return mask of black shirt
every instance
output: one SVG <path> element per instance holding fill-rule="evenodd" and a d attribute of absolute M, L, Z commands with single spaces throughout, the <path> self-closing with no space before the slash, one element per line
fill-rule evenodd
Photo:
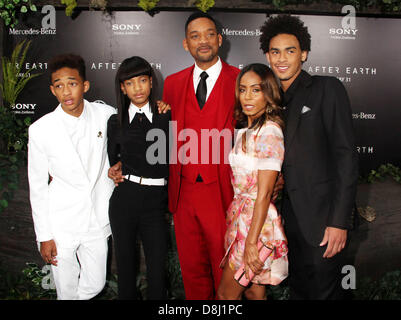
<path fill-rule="evenodd" d="M 300 74 L 297 77 L 290 86 L 285 92 L 280 88 L 281 95 L 282 99 L 283 111 L 284 121 L 286 122 L 291 102 L 296 92 L 299 85 L 304 77 L 305 71 L 301 70 Z"/>
<path fill-rule="evenodd" d="M 169 121 L 171 116 L 170 111 L 164 114 L 153 114 L 152 124 L 144 114 L 136 113 L 130 124 L 127 116 L 124 120 L 121 127 L 118 120 L 118 115 L 112 115 L 108 122 L 108 154 L 111 167 L 120 160 L 122 163 L 122 174 L 126 175 L 130 174 L 147 178 L 168 178 L 169 142 Z M 160 129 L 154 132 L 157 134 L 153 141 L 146 141 L 146 134 L 153 129 Z M 156 163 L 150 163 L 150 159 L 156 161 Z M 147 160 L 147 151 L 151 151 L 148 155 Z M 164 135 L 163 139 L 158 135 Z"/>

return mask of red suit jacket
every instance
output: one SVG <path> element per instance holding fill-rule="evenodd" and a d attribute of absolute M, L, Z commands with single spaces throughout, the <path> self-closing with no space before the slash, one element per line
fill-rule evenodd
<path fill-rule="evenodd" d="M 171 106 L 171 119 L 177 123 L 177 133 L 184 129 L 184 118 L 185 114 L 187 93 L 189 89 L 189 85 L 194 85 L 192 80 L 194 65 L 167 77 L 164 83 L 163 100 Z M 233 132 L 233 116 L 235 96 L 235 81 L 240 70 L 222 61 L 222 69 L 213 91 L 219 86 L 221 91 L 219 94 L 218 105 L 216 109 L 217 129 L 220 130 L 227 128 Z M 169 201 L 169 210 L 172 214 L 176 212 L 180 189 L 182 164 L 178 160 L 170 164 L 169 169 L 169 181 L 168 185 Z M 232 200 L 233 192 L 230 177 L 231 169 L 228 163 L 225 164 L 221 161 L 218 165 L 218 181 L 223 208 L 226 211 Z M 173 138 L 170 159 L 177 159 L 177 152 L 184 143 L 184 141 L 177 141 L 176 134 Z"/>

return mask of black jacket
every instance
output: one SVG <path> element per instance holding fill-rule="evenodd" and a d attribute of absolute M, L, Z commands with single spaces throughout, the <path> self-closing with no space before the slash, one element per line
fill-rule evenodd
<path fill-rule="evenodd" d="M 306 240 L 312 245 L 317 246 L 323 238 L 325 228 L 329 226 L 347 229 L 352 225 L 350 220 L 356 194 L 358 171 L 358 161 L 355 144 L 350 103 L 345 89 L 342 83 L 334 77 L 316 76 L 311 76 L 303 70 L 293 84 L 297 81 L 293 96 L 287 106 L 286 126 L 284 131 L 285 143 L 285 154 L 283 166 L 283 172 L 285 183 L 285 189 L 291 201 L 292 206 L 299 225 Z M 286 213 L 282 212 L 285 220 Z"/>
<path fill-rule="evenodd" d="M 117 114 L 111 116 L 108 122 L 108 154 L 111 167 L 118 161 L 122 161 L 122 175 L 131 174 L 148 178 L 168 178 L 169 148 L 169 121 L 171 117 L 170 111 L 164 114 L 154 113 L 152 119 L 152 124 L 144 115 L 141 121 L 138 112 L 130 124 L 127 118 L 123 120 L 122 129 L 119 124 Z M 151 129 L 154 134 L 150 141 L 146 141 L 146 136 Z M 154 160 L 158 162 L 153 163 L 149 160 Z"/>

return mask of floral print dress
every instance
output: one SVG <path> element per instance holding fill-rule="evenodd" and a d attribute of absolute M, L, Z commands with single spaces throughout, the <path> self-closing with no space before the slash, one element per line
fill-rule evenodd
<path fill-rule="evenodd" d="M 280 171 L 284 156 L 284 142 L 282 130 L 279 125 L 271 121 L 266 121 L 264 125 L 259 129 L 254 130 L 240 129 L 237 135 L 234 147 L 229 155 L 229 160 L 233 174 L 231 179 L 234 190 L 234 198 L 228 209 L 226 218 L 227 230 L 225 237 L 225 247 L 226 253 L 221 264 L 222 268 L 227 260 L 232 270 L 238 270 L 243 262 L 245 243 L 252 219 L 254 206 L 257 195 L 257 182 L 258 170 L 271 170 Z M 274 251 L 267 259 L 261 273 L 253 278 L 252 283 L 267 284 L 277 285 L 288 276 L 287 241 L 281 221 L 274 204 L 270 203 L 265 221 L 258 239 L 270 247 L 274 247 Z M 246 153 L 242 148 L 242 134 L 247 134 Z"/>

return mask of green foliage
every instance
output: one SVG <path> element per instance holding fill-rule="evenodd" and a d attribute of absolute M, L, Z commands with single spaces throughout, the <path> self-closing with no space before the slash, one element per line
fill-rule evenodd
<path fill-rule="evenodd" d="M 359 300 L 401 300 L 401 270 L 398 270 L 386 273 L 382 278 L 376 281 L 373 281 L 369 278 L 365 278 L 357 282 L 356 290 L 354 292 L 354 299 Z"/>
<path fill-rule="evenodd" d="M 160 0 L 139 0 L 138 5 L 141 8 L 145 11 L 147 12 L 153 10 L 156 6 L 159 1 Z"/>
<path fill-rule="evenodd" d="M 401 12 L 401 0 L 368 0 L 370 1 L 362 0 L 335 0 L 330 2 L 342 5 L 352 5 L 358 10 L 374 7 L 379 8 L 384 12 L 390 13 L 393 12 Z M 254 1 L 272 5 L 276 8 L 281 10 L 285 10 L 287 6 L 302 5 L 307 5 L 315 3 L 320 3 L 325 1 L 319 0 L 252 0 Z"/>
<path fill-rule="evenodd" d="M 289 300 L 289 287 L 287 283 L 287 280 L 284 280 L 283 282 L 278 285 L 274 286 L 266 286 L 266 292 L 267 300 Z"/>
<path fill-rule="evenodd" d="M 168 288 L 168 293 L 169 299 L 178 300 L 185 300 L 185 294 L 183 284 L 180 265 L 178 257 L 177 251 L 171 248 L 167 254 L 167 266 Z"/>
<path fill-rule="evenodd" d="M 27 129 L 31 122 L 29 117 L 22 120 L 15 115 L 11 109 L 12 105 L 14 105 L 19 95 L 29 81 L 40 74 L 31 74 L 32 69 L 27 70 L 25 73 L 21 73 L 30 44 L 24 40 L 16 46 L 10 58 L 6 57 L 1 57 L 2 63 L 3 81 L 0 85 L 0 91 L 2 96 L 2 100 L 0 106 L 0 213 L 7 207 L 9 202 L 13 197 L 13 193 L 18 187 L 18 171 L 20 166 L 24 163 L 26 156 L 28 136 Z"/>
<path fill-rule="evenodd" d="M 106 0 L 90 0 L 89 7 L 91 9 L 99 9 L 103 11 L 105 11 L 107 7 L 108 1 Z"/>
<path fill-rule="evenodd" d="M 200 11 L 205 12 L 206 12 L 215 5 L 215 1 L 213 0 L 197 0 L 195 5 Z"/>
<path fill-rule="evenodd" d="M 10 202 L 14 197 L 14 193 L 18 188 L 19 179 L 19 175 L 18 171 L 22 163 L 24 163 L 24 153 L 17 153 L 9 157 L 5 155 L 0 155 L 0 213 L 4 211 L 8 206 Z"/>
<path fill-rule="evenodd" d="M 35 263 L 26 263 L 27 267 L 19 274 L 15 274 L 7 271 L 5 267 L 0 264 L 0 300 L 47 300 L 56 298 L 56 291 L 53 289 L 44 289 L 42 285 L 48 273 L 43 271 Z M 356 289 L 352 291 L 354 300 L 401 300 L 401 270 L 396 270 L 385 273 L 380 279 L 373 281 L 368 277 L 357 280 Z M 267 300 L 289 300 L 289 288 L 286 281 L 276 286 L 267 286 Z M 111 300 L 117 298 L 117 276 L 112 274 L 106 282 L 105 289 L 94 299 L 99 300 Z M 169 299 L 183 299 L 184 295 L 183 291 L 178 295 L 169 296 Z M 169 282 L 172 283 L 177 280 L 169 276 Z"/>
<path fill-rule="evenodd" d="M 117 299 L 118 294 L 117 275 L 115 274 L 110 274 L 107 280 L 106 279 L 106 284 L 104 290 L 98 295 L 97 299 L 110 300 Z"/>
<path fill-rule="evenodd" d="M 30 10 L 31 11 L 38 11 L 34 3 L 33 5 L 33 0 L 0 0 L 0 18 L 2 18 L 6 26 L 15 27 L 18 23 L 17 15 L 19 12 L 26 13 Z"/>
<path fill-rule="evenodd" d="M 35 263 L 26 263 L 27 267 L 21 271 L 26 279 L 28 283 L 33 285 L 34 292 L 31 296 L 35 299 L 55 299 L 57 295 L 55 289 L 49 288 L 44 290 L 43 283 L 50 284 L 50 279 L 49 275 L 50 271 L 50 266 L 47 266 L 48 270 L 47 273 L 44 269 L 40 269 Z"/>
<path fill-rule="evenodd" d="M 65 12 L 66 16 L 72 16 L 73 12 L 77 5 L 77 1 L 75 0 L 61 0 L 61 4 L 67 5 L 66 6 Z"/>
<path fill-rule="evenodd" d="M 378 181 L 382 181 L 387 177 L 392 177 L 396 182 L 401 183 L 401 169 L 389 163 L 381 165 L 377 170 L 371 170 L 367 177 L 362 177 L 360 178 L 360 182 L 371 183 Z"/>
<path fill-rule="evenodd" d="M 27 263 L 27 267 L 19 274 L 15 274 L 7 271 L 4 266 L 0 266 L 0 299 L 11 300 L 22 300 L 55 299 L 56 295 L 55 290 L 44 290 L 41 285 L 43 277 L 47 275 L 40 270 L 36 264 Z"/>
<path fill-rule="evenodd" d="M 40 74 L 31 74 L 33 68 L 29 69 L 25 73 L 21 73 L 28 49 L 29 49 L 31 42 L 24 40 L 16 45 L 16 46 L 12 53 L 11 58 L 5 57 L 1 57 L 2 63 L 2 68 L 4 81 L 0 86 L 0 92 L 2 93 L 3 99 L 8 105 L 8 106 L 12 106 L 16 102 L 17 98 L 23 89 L 30 80 L 39 75 Z"/>

